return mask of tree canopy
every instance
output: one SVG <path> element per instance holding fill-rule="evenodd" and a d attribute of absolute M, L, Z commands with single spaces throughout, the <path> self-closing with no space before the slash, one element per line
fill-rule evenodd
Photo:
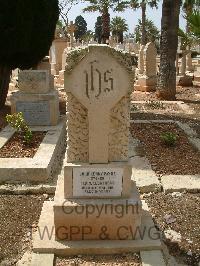
<path fill-rule="evenodd" d="M 160 37 L 160 32 L 153 22 L 152 20 L 146 19 L 145 24 L 146 31 L 147 35 L 147 42 L 156 41 L 158 41 Z M 139 19 L 134 31 L 134 36 L 135 42 L 139 42 L 140 44 L 142 37 L 142 23 L 141 19 Z"/>
<path fill-rule="evenodd" d="M 117 16 L 112 19 L 110 27 L 111 27 L 112 34 L 118 38 L 118 42 L 123 42 L 123 33 L 128 31 L 128 23 L 127 25 L 126 20 L 118 16 Z"/>
<path fill-rule="evenodd" d="M 76 29 L 74 33 L 74 37 L 75 35 L 76 40 L 79 39 L 81 40 L 84 35 L 86 34 L 87 30 L 87 24 L 84 18 L 80 15 L 76 17 L 75 22 Z"/>
<path fill-rule="evenodd" d="M 98 43 L 101 43 L 102 33 L 102 18 L 103 17 L 99 16 L 98 15 L 97 20 L 95 24 L 95 38 Z"/>
<path fill-rule="evenodd" d="M 0 0 L 0 34 L 1 38 L 0 47 L 0 65 L 9 67 L 11 69 L 19 68 L 23 69 L 27 69 L 35 65 L 47 55 L 53 40 L 57 21 L 59 16 L 58 0 L 15 0 L 17 1 L 9 0 Z"/>

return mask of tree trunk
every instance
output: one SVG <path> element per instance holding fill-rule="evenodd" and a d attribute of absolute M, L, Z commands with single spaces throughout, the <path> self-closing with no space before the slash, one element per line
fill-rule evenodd
<path fill-rule="evenodd" d="M 119 32 L 118 37 L 119 35 L 118 39 L 119 37 L 119 41 L 122 45 L 123 43 L 123 32 Z"/>
<path fill-rule="evenodd" d="M 110 31 L 110 16 L 109 11 L 107 7 L 104 7 L 102 17 L 102 38 L 104 45 L 108 39 L 109 41 Z"/>
<path fill-rule="evenodd" d="M 10 80 L 11 70 L 8 68 L 4 66 L 0 66 L 0 109 L 2 109 L 5 105 L 6 100 L 8 92 Z"/>
<path fill-rule="evenodd" d="M 178 44 L 178 39 L 179 17 L 181 0 L 163 0 L 162 13 L 161 27 L 161 31 L 160 52 L 161 52 L 160 59 L 160 72 L 158 77 L 157 90 L 157 95 L 160 99 L 167 100 L 174 100 L 176 93 L 176 68 L 175 64 Z"/>
<path fill-rule="evenodd" d="M 141 4 L 142 14 L 142 45 L 146 45 L 147 44 L 147 40 L 146 25 L 146 3 L 143 1 L 145 0 L 143 0 Z"/>

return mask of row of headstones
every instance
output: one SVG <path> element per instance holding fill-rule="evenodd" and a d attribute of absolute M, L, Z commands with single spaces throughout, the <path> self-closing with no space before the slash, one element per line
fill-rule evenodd
<path fill-rule="evenodd" d="M 88 45 L 99 44 L 93 39 L 89 40 L 91 41 L 86 42 L 82 41 L 80 43 L 79 39 L 78 41 L 74 40 L 69 42 L 64 38 L 55 38 L 55 39 L 50 50 L 50 60 L 51 64 L 52 72 L 54 75 L 58 75 L 59 71 L 64 70 L 63 67 L 63 54 L 65 53 L 64 49 L 70 50 L 76 48 L 80 48 L 87 47 Z M 127 40 L 123 43 L 125 44 L 117 43 L 115 39 L 111 36 L 108 41 L 109 46 L 127 52 L 137 54 L 139 53 L 139 44 L 135 43 L 130 40 Z"/>
<path fill-rule="evenodd" d="M 159 65 L 160 61 L 158 57 L 157 56 L 157 51 L 154 43 L 149 43 L 145 46 L 141 45 L 139 52 L 138 59 L 138 68 L 136 71 L 137 80 L 135 88 L 135 90 L 146 91 L 154 91 L 156 88 L 157 81 L 157 77 L 156 77 L 159 71 Z M 177 80 L 177 84 L 180 85 L 192 85 L 192 75 L 189 74 L 194 71 L 194 66 L 193 68 L 192 61 L 191 52 L 189 51 L 183 51 L 182 54 L 181 63 L 179 68 L 179 54 L 177 54 L 176 62 Z"/>

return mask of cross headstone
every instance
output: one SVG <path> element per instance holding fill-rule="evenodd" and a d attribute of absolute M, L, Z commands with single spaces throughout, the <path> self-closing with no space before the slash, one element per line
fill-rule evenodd
<path fill-rule="evenodd" d="M 76 29 L 76 25 L 72 22 L 74 21 L 70 21 L 70 23 L 68 27 L 67 26 L 67 31 L 70 35 L 70 46 L 73 47 L 73 43 L 74 33 Z"/>
<path fill-rule="evenodd" d="M 125 68 L 121 66 L 119 62 L 114 58 L 106 53 L 106 46 L 90 46 L 90 53 L 78 63 L 74 71 L 67 73 L 65 79 L 65 87 L 68 93 L 72 93 L 79 102 L 88 110 L 89 132 L 89 163 L 108 163 L 109 159 L 109 139 L 110 117 L 110 111 L 114 106 L 123 96 L 127 95 L 130 89 L 130 77 Z"/>

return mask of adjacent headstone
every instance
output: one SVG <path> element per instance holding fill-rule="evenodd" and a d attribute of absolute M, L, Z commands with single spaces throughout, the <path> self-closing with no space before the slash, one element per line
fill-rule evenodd
<path fill-rule="evenodd" d="M 53 75 L 58 75 L 60 70 L 62 70 L 62 56 L 64 49 L 66 49 L 68 47 L 68 43 L 66 39 L 64 38 L 58 38 L 53 41 L 50 51 L 50 57 L 51 71 Z"/>
<path fill-rule="evenodd" d="M 59 100 L 57 91 L 55 91 L 52 82 L 52 77 L 49 70 L 27 70 L 19 72 L 19 83 L 18 81 L 19 91 L 12 94 L 11 101 L 11 112 L 14 113 L 22 112 L 27 123 L 30 125 L 44 126 L 49 125 L 57 125 L 59 117 Z"/>
<path fill-rule="evenodd" d="M 186 56 L 186 71 L 189 72 L 193 72 L 194 70 L 194 68 L 192 62 L 191 51 L 188 51 L 187 55 Z"/>
<path fill-rule="evenodd" d="M 181 60 L 180 75 L 185 76 L 186 72 L 186 51 L 183 51 Z"/>
<path fill-rule="evenodd" d="M 155 44 L 150 42 L 145 46 L 144 53 L 144 58 L 143 56 L 144 64 L 144 69 L 142 69 L 142 60 L 140 64 L 141 72 L 143 71 L 143 73 L 138 76 L 138 80 L 135 86 L 135 90 L 146 91 L 154 91 L 156 90 L 157 78 L 157 66 L 156 61 L 157 51 L 155 45 Z M 142 47 L 141 49 L 141 61 L 142 59 Z"/>
<path fill-rule="evenodd" d="M 132 169 L 128 156 L 129 134 L 130 95 L 133 85 L 134 74 L 130 66 L 119 51 L 105 45 L 92 45 L 76 54 L 76 62 L 68 61 L 65 72 L 65 87 L 67 95 L 67 148 L 64 172 L 64 180 L 62 179 L 58 182 L 54 204 L 54 222 L 57 240 L 62 240 L 64 231 L 59 229 L 66 227 L 83 228 L 87 227 L 89 231 L 87 235 L 84 239 L 80 231 L 73 235 L 65 235 L 65 240 L 101 240 L 101 231 L 105 226 L 108 236 L 104 239 L 119 240 L 118 229 L 122 226 L 126 226 L 131 229 L 127 235 L 127 239 L 134 239 L 130 231 L 135 232 L 137 227 L 141 225 L 141 202 L 135 184 L 131 179 Z M 118 205 L 127 210 L 119 217 L 114 213 Z M 87 217 L 87 208 L 88 204 L 92 204 L 93 213 Z M 101 215 L 97 215 L 99 209 L 101 209 Z M 63 201 L 65 204 L 63 212 Z"/>
<path fill-rule="evenodd" d="M 141 45 L 139 52 L 138 65 L 139 70 L 139 74 L 143 74 L 144 72 L 144 53 L 145 45 Z"/>
<path fill-rule="evenodd" d="M 186 57 L 188 52 L 184 50 L 183 52 L 182 50 L 182 55 L 181 62 L 180 73 L 178 77 L 177 75 L 177 84 L 181 86 L 193 86 L 193 76 L 186 73 L 186 65 L 187 59 Z"/>

